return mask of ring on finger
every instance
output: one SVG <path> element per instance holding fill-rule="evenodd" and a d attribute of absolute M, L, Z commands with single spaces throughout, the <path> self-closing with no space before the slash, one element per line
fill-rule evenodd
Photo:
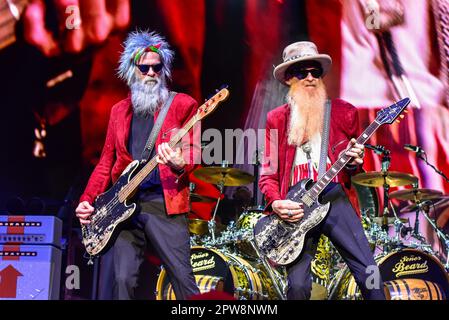
<path fill-rule="evenodd" d="M 287 215 L 290 219 L 292 216 L 293 216 L 291 210 L 288 210 Z"/>

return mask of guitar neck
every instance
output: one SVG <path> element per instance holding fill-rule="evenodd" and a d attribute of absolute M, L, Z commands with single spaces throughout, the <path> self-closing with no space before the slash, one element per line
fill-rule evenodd
<path fill-rule="evenodd" d="M 118 196 L 120 201 L 122 202 L 131 196 L 148 175 L 155 169 L 158 164 L 156 158 L 158 156 L 154 156 L 129 182 L 124 188 L 120 191 Z M 195 124 L 199 120 L 196 115 L 195 115 L 186 123 L 184 127 L 177 132 L 170 140 L 169 145 L 172 148 L 184 137 Z"/>
<path fill-rule="evenodd" d="M 301 200 L 306 204 L 315 202 L 320 194 L 325 188 L 338 174 L 347 164 L 351 159 L 351 157 L 346 155 L 343 153 L 338 159 L 324 175 L 315 183 L 313 187 L 306 192 L 303 196 Z M 380 123 L 375 120 L 375 121 L 370 124 L 361 135 L 357 138 L 356 142 L 359 144 L 364 144 L 374 133 L 381 125 Z"/>

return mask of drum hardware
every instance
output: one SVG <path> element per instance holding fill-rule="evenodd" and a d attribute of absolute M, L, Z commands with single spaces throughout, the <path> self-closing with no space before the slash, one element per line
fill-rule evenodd
<path fill-rule="evenodd" d="M 371 148 L 369 144 L 369 148 L 375 150 L 377 154 L 381 154 L 381 172 L 367 172 L 358 174 L 352 177 L 352 181 L 363 186 L 372 187 L 383 187 L 384 191 L 384 206 L 382 212 L 382 227 L 386 232 L 388 229 L 389 201 L 389 191 L 391 187 L 410 185 L 417 187 L 418 179 L 412 175 L 399 172 L 389 171 L 389 169 L 391 162 L 391 152 L 382 146 L 376 146 Z"/>
<path fill-rule="evenodd" d="M 440 229 L 436 224 L 434 220 L 429 217 L 428 213 L 424 210 L 422 210 L 422 213 L 425 218 L 432 227 L 436 233 L 438 237 L 444 245 L 446 250 L 446 259 L 445 268 L 449 273 L 449 237 L 443 232 Z"/>
<path fill-rule="evenodd" d="M 401 190 L 393 192 L 390 197 L 394 199 L 405 200 L 410 200 L 414 202 L 417 206 L 415 212 L 416 212 L 415 225 L 414 223 L 413 236 L 418 239 L 422 241 L 422 236 L 419 232 L 419 214 L 421 210 L 421 205 L 423 202 L 423 200 L 430 200 L 438 198 L 442 195 L 442 192 L 436 190 L 428 189 L 420 189 L 414 188 L 416 189 Z"/>
<path fill-rule="evenodd" d="M 256 206 L 258 205 L 258 192 L 259 172 L 259 167 L 261 163 L 260 160 L 260 153 L 258 149 L 256 149 L 254 155 L 253 163 L 254 169 L 254 176 L 255 178 L 253 182 L 253 205 Z"/>
<path fill-rule="evenodd" d="M 286 300 L 286 294 L 287 286 L 286 282 L 282 276 L 276 271 L 274 269 L 270 264 L 268 260 L 265 256 L 261 255 L 257 247 L 254 242 L 254 238 L 250 240 L 250 243 L 253 249 L 256 253 L 259 260 L 264 266 L 266 271 L 267 271 L 268 275 L 272 281 L 272 283 L 280 300 Z"/>
<path fill-rule="evenodd" d="M 216 184 L 220 192 L 217 201 L 212 218 L 208 223 L 208 227 L 213 241 L 215 241 L 215 226 L 216 224 L 215 219 L 218 207 L 219 206 L 224 187 L 227 186 L 238 186 L 245 185 L 250 183 L 254 180 L 254 176 L 244 171 L 237 169 L 229 167 L 229 161 L 224 160 L 221 166 L 217 166 L 205 167 L 199 168 L 194 171 L 194 175 L 199 179 L 209 183 Z"/>

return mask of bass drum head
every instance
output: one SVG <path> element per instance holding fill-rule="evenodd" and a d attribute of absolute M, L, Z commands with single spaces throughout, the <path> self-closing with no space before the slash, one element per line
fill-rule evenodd
<path fill-rule="evenodd" d="M 422 251 L 414 249 L 401 249 L 382 255 L 376 257 L 382 279 L 384 283 L 387 298 L 393 300 L 447 300 L 449 296 L 449 277 L 440 261 L 434 257 Z M 330 285 L 330 290 L 331 294 L 330 299 L 335 300 L 355 300 L 362 299 L 361 294 L 353 277 L 347 267 L 338 272 Z"/>
<path fill-rule="evenodd" d="M 253 267 L 244 259 L 233 254 L 222 252 L 214 249 L 197 246 L 191 248 L 191 262 L 196 281 L 201 293 L 205 293 L 213 290 L 226 292 L 238 299 L 254 300 L 275 298 L 270 290 L 270 283 L 267 283 L 267 279 L 264 272 Z M 158 276 L 156 298 L 158 300 L 177 300 L 164 268 Z"/>

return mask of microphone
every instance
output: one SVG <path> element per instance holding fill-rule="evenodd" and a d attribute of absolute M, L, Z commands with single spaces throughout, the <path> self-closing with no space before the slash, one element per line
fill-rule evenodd
<path fill-rule="evenodd" d="M 364 144 L 364 145 L 367 149 L 371 149 L 371 150 L 375 151 L 375 153 L 380 155 L 385 153 L 389 150 L 386 150 L 384 146 L 374 145 L 368 144 Z"/>
<path fill-rule="evenodd" d="M 300 146 L 302 147 L 301 148 L 306 155 L 308 164 L 308 172 L 309 178 L 313 178 L 313 172 L 311 154 L 311 150 L 312 152 L 310 141 L 309 141 Z"/>
<path fill-rule="evenodd" d="M 302 145 L 301 144 L 301 149 L 302 149 L 304 153 L 306 153 L 308 159 L 310 159 L 311 147 L 310 142 L 307 142 Z"/>
<path fill-rule="evenodd" d="M 425 152 L 420 146 L 416 146 L 409 144 L 404 144 L 404 149 L 406 149 L 406 150 L 420 154 L 421 153 L 425 153 Z"/>

